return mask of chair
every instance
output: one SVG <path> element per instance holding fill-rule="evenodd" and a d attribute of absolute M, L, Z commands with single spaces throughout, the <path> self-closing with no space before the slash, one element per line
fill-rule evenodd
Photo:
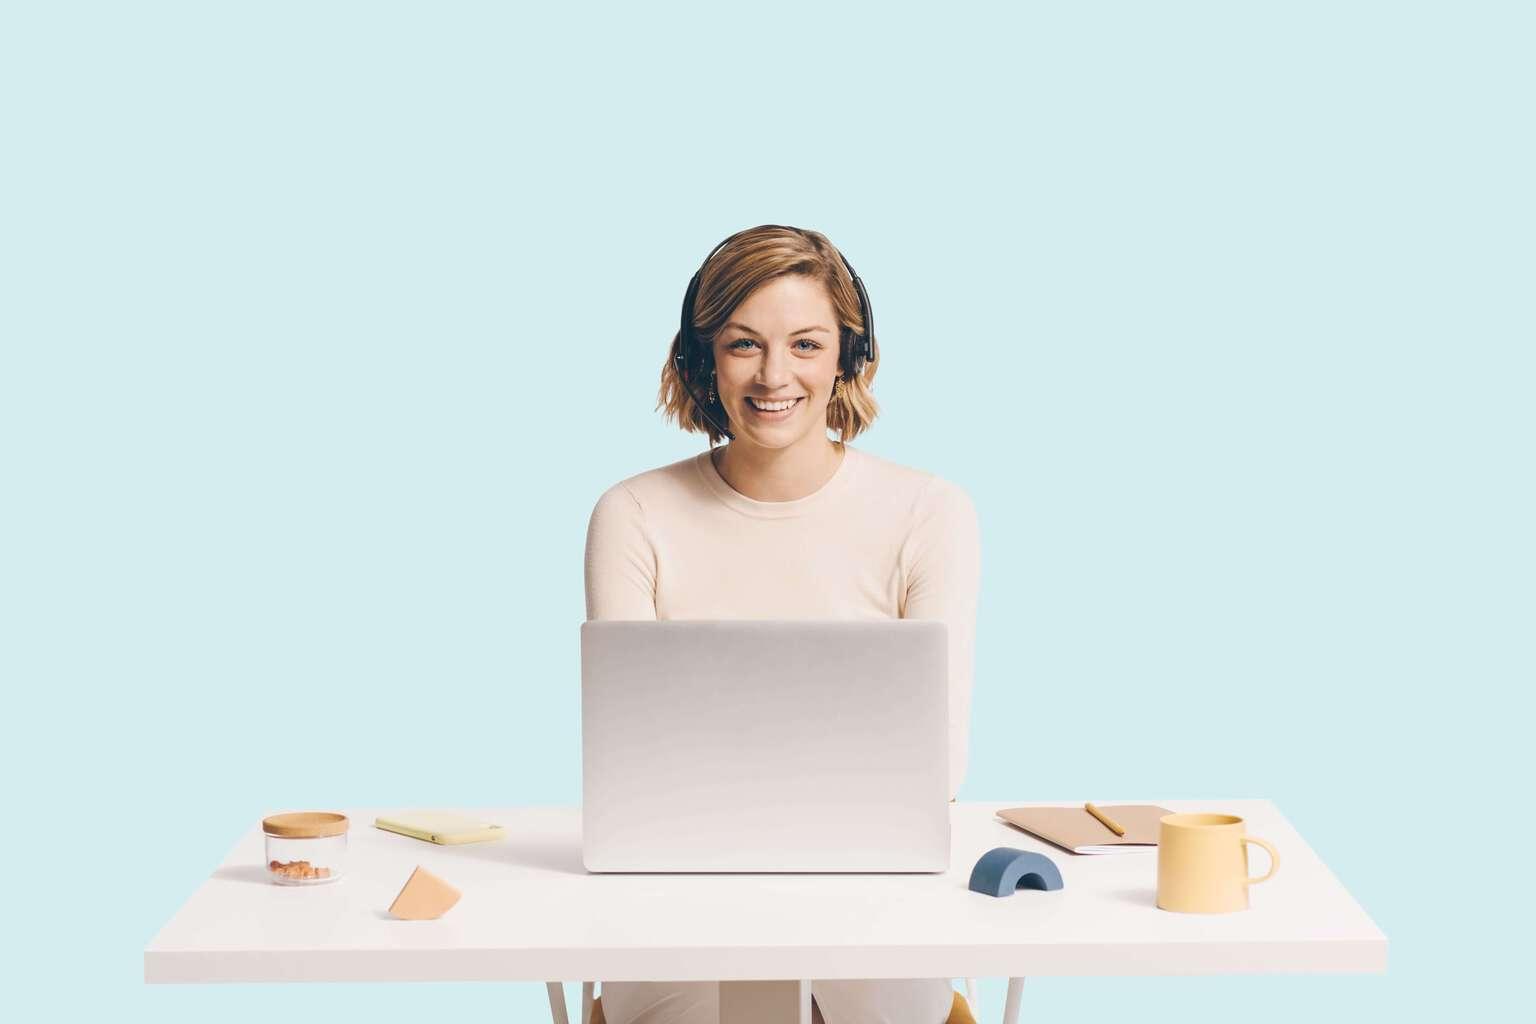
<path fill-rule="evenodd" d="M 595 982 L 583 982 L 583 1010 L 581 1024 L 606 1024 L 601 1005 L 601 998 L 593 995 Z M 945 1024 L 978 1024 L 966 996 L 957 991 L 954 995 L 951 1012 Z M 557 982 L 549 982 L 548 989 L 554 1024 L 569 1024 L 564 998 L 563 984 Z M 974 979 L 967 978 L 967 992 L 971 1001 L 975 999 Z M 814 1019 L 820 1021 L 818 1013 Z"/>

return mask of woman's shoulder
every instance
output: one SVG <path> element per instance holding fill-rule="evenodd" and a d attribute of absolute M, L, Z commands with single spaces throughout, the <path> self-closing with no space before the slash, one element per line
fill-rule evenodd
<path fill-rule="evenodd" d="M 708 456 L 704 455 L 692 455 L 674 462 L 642 471 L 621 479 L 606 489 L 599 497 L 598 506 L 614 504 L 627 505 L 632 504 L 643 508 L 688 495 L 697 493 L 699 481 L 698 459 Z"/>
<path fill-rule="evenodd" d="M 880 495 L 885 502 L 902 504 L 916 512 L 933 505 L 962 506 L 970 504 L 970 498 L 961 485 L 933 471 L 903 464 L 863 450 L 850 447 L 848 453 L 861 459 L 859 482 L 866 491 Z"/>
<path fill-rule="evenodd" d="M 885 499 L 881 506 L 887 509 L 903 508 L 906 514 L 892 522 L 902 534 L 903 558 L 922 559 L 925 553 L 937 553 L 940 558 L 960 557 L 955 552 L 975 551 L 979 543 L 980 525 L 974 501 L 962 485 L 934 471 L 902 464 L 866 453 L 865 468 L 870 469 L 863 479 L 877 482 L 869 489 L 872 495 L 883 490 Z"/>

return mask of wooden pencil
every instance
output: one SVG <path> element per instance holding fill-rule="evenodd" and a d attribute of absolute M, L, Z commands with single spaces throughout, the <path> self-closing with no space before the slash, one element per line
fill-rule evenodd
<path fill-rule="evenodd" d="M 1122 837 L 1126 834 L 1124 829 L 1089 802 L 1084 804 L 1085 810 L 1117 835 Z"/>

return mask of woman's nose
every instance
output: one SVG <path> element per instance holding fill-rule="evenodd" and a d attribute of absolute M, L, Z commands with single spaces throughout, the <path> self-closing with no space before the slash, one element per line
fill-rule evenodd
<path fill-rule="evenodd" d="M 757 383 L 763 386 L 773 386 L 787 380 L 787 375 L 785 371 L 788 355 L 782 350 L 777 350 L 770 347 L 765 353 L 757 377 Z"/>

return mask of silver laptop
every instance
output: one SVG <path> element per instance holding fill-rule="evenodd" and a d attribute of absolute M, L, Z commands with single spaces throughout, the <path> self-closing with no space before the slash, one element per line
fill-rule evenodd
<path fill-rule="evenodd" d="M 710 620 L 588 621 L 581 625 L 584 864 L 593 872 L 938 872 L 949 865 L 947 627 L 940 621 L 895 619 L 867 621 Z"/>

